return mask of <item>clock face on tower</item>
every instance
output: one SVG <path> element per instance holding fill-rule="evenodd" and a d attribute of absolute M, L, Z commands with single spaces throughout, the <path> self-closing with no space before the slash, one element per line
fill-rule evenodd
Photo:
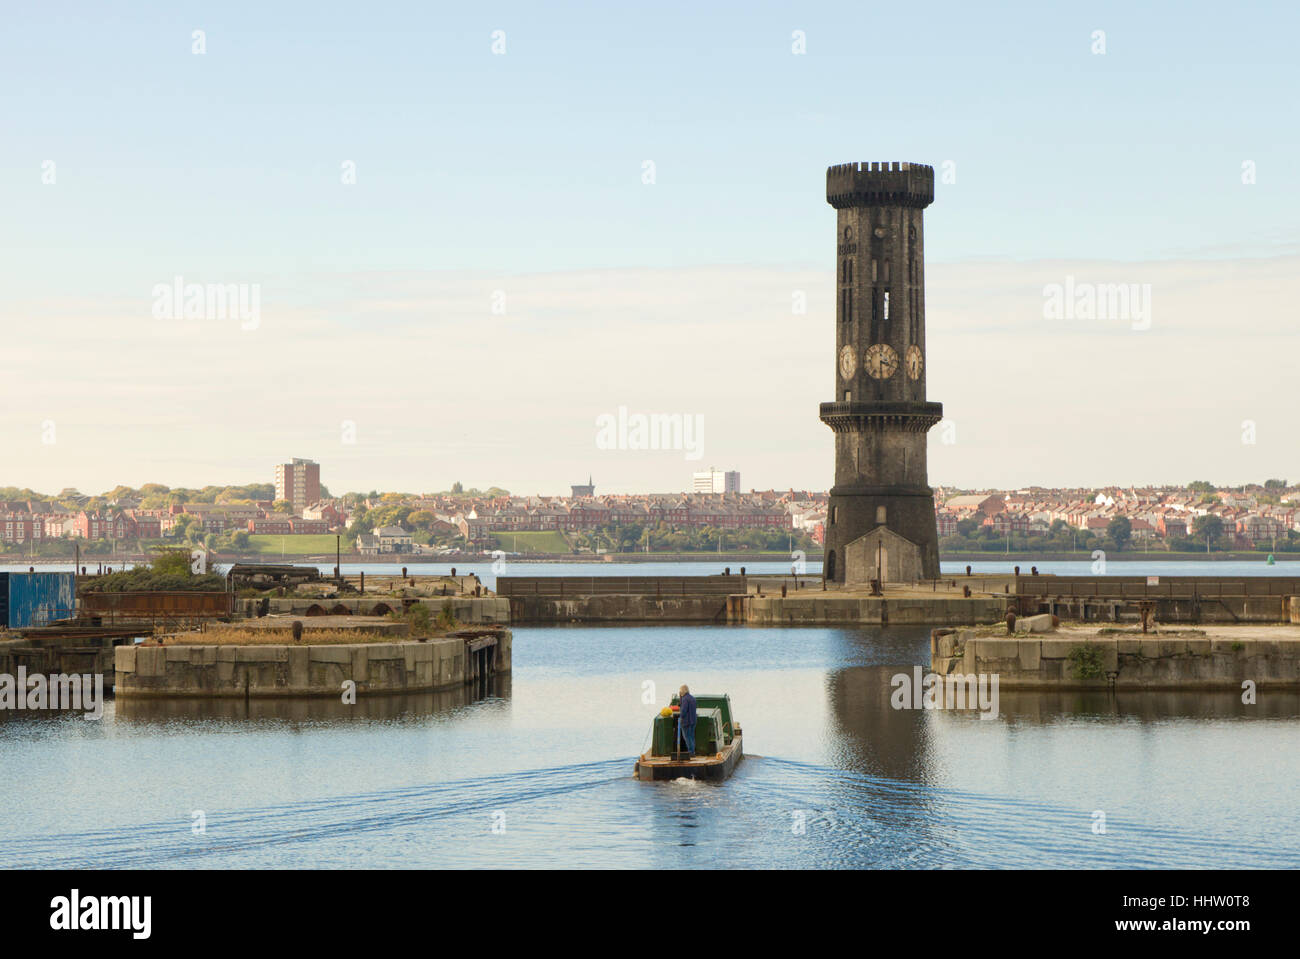
<path fill-rule="evenodd" d="M 922 352 L 918 346 L 914 344 L 909 346 L 906 352 L 905 363 L 906 372 L 909 378 L 913 380 L 918 380 L 923 369 L 924 362 Z"/>
<path fill-rule="evenodd" d="M 841 350 L 839 356 L 839 368 L 841 376 L 846 381 L 851 380 L 856 372 L 856 352 L 852 346 L 845 345 Z"/>
<path fill-rule="evenodd" d="M 899 366 L 899 357 L 895 350 L 887 344 L 877 343 L 868 348 L 865 354 L 864 366 L 869 375 L 876 379 L 886 379 L 892 376 Z"/>

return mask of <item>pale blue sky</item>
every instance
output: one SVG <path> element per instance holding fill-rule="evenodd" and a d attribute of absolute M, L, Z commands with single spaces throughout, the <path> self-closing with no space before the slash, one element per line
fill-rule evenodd
<path fill-rule="evenodd" d="M 954 160 L 957 179 L 930 213 L 930 260 L 983 256 L 1136 258 L 1276 252 L 1299 219 L 1296 6 L 1287 4 L 1089 3 L 1060 4 L 668 3 L 657 4 L 247 3 L 112 4 L 51 2 L 9 8 L 0 42 L 5 260 L 22 274 L 111 286 L 126 272 L 180 266 L 245 270 L 460 268 L 517 271 L 742 263 L 821 264 L 826 248 L 826 208 L 815 202 L 827 163 L 863 159 Z M 1259 182 L 1242 208 L 1241 161 L 1256 161 Z M 59 190 L 42 190 L 39 173 L 47 158 L 58 163 Z M 338 189 L 341 161 L 357 162 L 358 190 Z M 207 55 L 190 54 L 190 31 L 206 30 Z M 657 163 L 657 187 L 640 184 L 641 162 Z M 492 56 L 490 33 L 505 30 L 507 54 Z M 790 54 L 794 29 L 807 34 L 807 55 Z M 1090 54 L 1094 29 L 1106 31 L 1106 55 Z"/>
<path fill-rule="evenodd" d="M 7 8 L 0 43 L 0 262 L 6 331 L 40 327 L 26 346 L 47 362 L 67 339 L 54 315 L 129 314 L 176 273 L 200 282 L 261 282 L 269 328 L 275 303 L 305 310 L 335 333 L 354 330 L 357 338 L 331 376 L 345 382 L 358 361 L 404 353 L 401 343 L 372 336 L 383 325 L 340 294 L 356 276 L 373 296 L 375 275 L 431 272 L 480 280 L 485 292 L 523 274 L 601 270 L 759 268 L 830 275 L 833 215 L 823 199 L 825 166 L 855 160 L 952 161 L 956 174 L 927 213 L 927 259 L 933 264 L 979 261 L 1187 261 L 1288 256 L 1298 253 L 1296 8 L 1293 4 L 1125 3 L 914 4 L 818 3 L 65 3 L 55 1 Z M 746 485 L 827 485 L 830 439 L 811 409 L 803 444 L 827 453 L 805 469 L 744 466 L 762 444 L 718 450 L 718 466 L 743 469 Z M 512 479 L 495 463 L 479 479 L 549 492 L 602 467 L 598 459 L 536 449 Z M 448 476 L 404 458 L 402 467 L 370 462 L 326 481 L 331 487 L 438 486 Z M 250 464 L 292 455 L 332 456 L 288 423 L 238 441 Z M 0 481 L 109 486 L 111 469 L 85 449 L 80 457 Z M 612 293 L 600 308 L 615 356 L 632 350 L 645 331 L 619 321 L 637 307 Z M 114 384 L 44 369 L 41 380 L 17 371 L 8 384 L 22 393 L 113 388 Z M 191 483 L 220 466 L 180 450 L 138 480 Z M 211 447 L 237 433 L 197 401 L 179 420 Z M 800 331 L 826 348 L 818 393 L 831 389 L 831 314 L 810 310 Z M 1015 478 L 978 458 L 952 462 L 948 481 Z M 663 487 L 682 467 L 631 465 L 622 485 Z M 10 409 L 1 424 L 11 449 L 45 413 Z M 585 322 L 566 326 L 563 301 L 538 314 L 562 339 L 587 332 Z M 1131 454 L 1096 464 L 1099 482 L 1132 466 Z M 951 404 L 960 384 L 930 379 L 931 394 Z M 724 379 L 716 400 L 733 402 L 744 381 Z M 617 390 L 592 404 L 597 413 L 627 402 Z M 294 345 L 245 339 L 243 349 L 291 350 Z M 128 336 L 101 355 L 150 347 Z M 340 185 L 342 162 L 356 162 L 357 185 Z M 206 55 L 191 54 L 192 30 L 206 30 Z M 492 55 L 492 31 L 505 30 L 506 55 Z M 792 31 L 805 31 L 807 54 L 792 55 Z M 1092 31 L 1105 30 L 1106 54 L 1092 54 Z M 656 163 L 657 183 L 642 184 L 642 161 Z M 1258 183 L 1242 185 L 1242 162 L 1254 162 Z M 42 163 L 55 161 L 57 183 L 42 184 Z M 442 408 L 451 417 L 468 415 L 449 398 Z M 186 407 L 165 391 L 151 402 Z M 669 396 L 646 409 L 679 409 Z M 55 481 L 74 465 L 86 475 Z M 420 307 L 442 316 L 435 296 Z"/>

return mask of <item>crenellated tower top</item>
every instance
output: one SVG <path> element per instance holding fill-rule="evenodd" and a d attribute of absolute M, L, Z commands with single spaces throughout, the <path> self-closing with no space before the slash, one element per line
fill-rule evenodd
<path fill-rule="evenodd" d="M 931 166 L 905 162 L 853 162 L 831 166 L 827 170 L 826 201 L 837 209 L 856 206 L 893 205 L 920 208 L 925 208 L 934 201 L 934 172 Z"/>

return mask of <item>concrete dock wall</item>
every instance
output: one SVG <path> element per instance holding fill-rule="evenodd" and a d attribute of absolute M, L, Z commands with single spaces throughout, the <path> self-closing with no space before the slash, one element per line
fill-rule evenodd
<path fill-rule="evenodd" d="M 51 675 L 62 674 L 103 674 L 105 688 L 111 688 L 114 681 L 114 649 L 112 640 L 87 640 L 56 642 L 34 640 L 22 638 L 0 640 L 0 674 L 16 675 L 20 666 L 25 667 L 28 675 L 37 674 Z"/>
<path fill-rule="evenodd" d="M 899 624 L 966 625 L 996 622 L 1005 615 L 1006 599 L 995 597 L 882 598 L 825 594 L 785 597 L 750 593 L 743 595 L 656 597 L 639 595 L 607 595 L 564 598 L 541 596 L 518 596 L 510 598 L 511 623 L 577 623 L 590 622 L 739 624 L 783 626 L 818 625 L 876 625 Z"/>
<path fill-rule="evenodd" d="M 498 595 L 511 598 L 535 597 L 572 598 L 618 594 L 648 596 L 657 598 L 706 595 L 721 596 L 748 591 L 748 578 L 743 575 L 692 575 L 681 576 L 499 576 L 495 587 Z"/>
<path fill-rule="evenodd" d="M 594 622 L 660 623 L 726 623 L 728 619 L 728 597 L 724 595 L 681 596 L 661 598 L 643 595 L 623 595 L 619 594 L 564 598 L 541 596 L 518 596 L 507 599 L 511 623 L 571 623 Z"/>
<path fill-rule="evenodd" d="M 1010 607 L 1022 615 L 1047 612 L 1063 620 L 1086 622 L 1137 622 L 1148 603 L 1155 621 L 1165 624 L 1268 624 L 1300 619 L 1300 604 L 1293 600 L 1296 583 L 1266 577 L 1248 578 L 1198 577 L 1187 578 L 1022 576 L 952 576 L 930 586 L 937 588 L 887 589 L 884 596 L 815 588 L 816 577 L 781 574 L 770 576 L 663 577 L 555 577 L 503 578 L 499 583 L 509 604 L 508 617 L 512 623 L 617 622 L 668 623 L 738 623 L 773 626 L 926 624 L 938 626 L 977 625 L 1001 621 Z M 974 595 L 963 596 L 961 586 Z"/>
<path fill-rule="evenodd" d="M 931 669 L 941 675 L 997 675 L 1002 689 L 1232 689 L 1240 691 L 1245 680 L 1253 681 L 1257 687 L 1300 687 L 1300 638 L 1268 640 L 1249 638 L 1148 635 L 1117 637 L 976 637 L 970 629 L 931 636 Z M 1070 656 L 1081 647 L 1094 647 L 1101 675 L 1086 679 Z"/>
<path fill-rule="evenodd" d="M 375 593 L 362 596 L 348 596 L 335 599 L 313 598 L 268 598 L 268 608 L 271 613 L 302 616 L 317 615 L 386 615 L 390 612 L 401 611 L 405 605 L 416 602 L 427 606 L 432 617 L 436 618 L 448 603 L 457 622 L 465 624 L 508 624 L 510 620 L 510 605 L 507 599 L 499 597 L 436 597 L 404 600 L 400 597 Z M 236 613 L 250 618 L 256 616 L 257 599 L 238 599 L 236 603 Z"/>
<path fill-rule="evenodd" d="M 1154 620 L 1164 623 L 1275 623 L 1289 620 L 1293 597 L 1300 593 L 1300 577 L 1270 576 L 1167 576 L 1153 577 L 1118 575 L 1096 576 L 1018 576 L 1014 578 L 1012 592 L 1020 597 L 1021 612 L 1049 612 L 1065 620 L 1137 619 L 1140 603 L 1154 604 Z"/>
<path fill-rule="evenodd" d="M 201 696 L 205 697 L 342 696 L 345 682 L 355 682 L 357 695 L 445 690 L 478 680 L 485 669 L 496 674 L 511 669 L 511 638 L 508 630 L 501 630 L 489 645 L 486 638 L 447 637 L 420 642 L 320 645 L 197 645 L 123 646 L 116 649 L 116 696 L 121 697 Z M 478 647 L 489 651 L 480 655 Z"/>
<path fill-rule="evenodd" d="M 475 683 L 435 691 L 399 692 L 357 697 L 354 703 L 346 703 L 336 696 L 263 696 L 257 697 L 129 696 L 116 699 L 115 719 L 141 723 L 204 720 L 231 721 L 258 721 L 273 720 L 294 723 L 317 723 L 323 720 L 391 720 L 433 716 L 447 713 L 489 696 L 509 699 L 513 693 L 510 672 L 492 676 L 482 688 Z"/>
<path fill-rule="evenodd" d="M 993 597 L 956 598 L 944 597 L 929 599 L 921 597 L 897 598 L 837 596 L 828 594 L 814 597 L 747 596 L 743 601 L 744 610 L 739 621 L 752 625 L 790 626 L 797 625 L 968 625 L 997 622 L 1005 616 L 1006 600 Z"/>

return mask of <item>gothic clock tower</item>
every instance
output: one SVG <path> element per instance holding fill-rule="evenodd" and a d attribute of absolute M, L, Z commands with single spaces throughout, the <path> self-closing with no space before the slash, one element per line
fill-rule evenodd
<path fill-rule="evenodd" d="M 918 164 L 862 162 L 833 166 L 827 170 L 827 201 L 837 210 L 836 359 L 834 400 L 820 405 L 820 418 L 835 432 L 835 482 L 830 492 L 825 545 L 826 580 L 839 583 L 908 582 L 939 577 L 938 542 L 933 493 L 927 481 L 926 434 L 942 417 L 942 404 L 926 401 L 923 211 L 934 199 L 933 167 Z"/>

